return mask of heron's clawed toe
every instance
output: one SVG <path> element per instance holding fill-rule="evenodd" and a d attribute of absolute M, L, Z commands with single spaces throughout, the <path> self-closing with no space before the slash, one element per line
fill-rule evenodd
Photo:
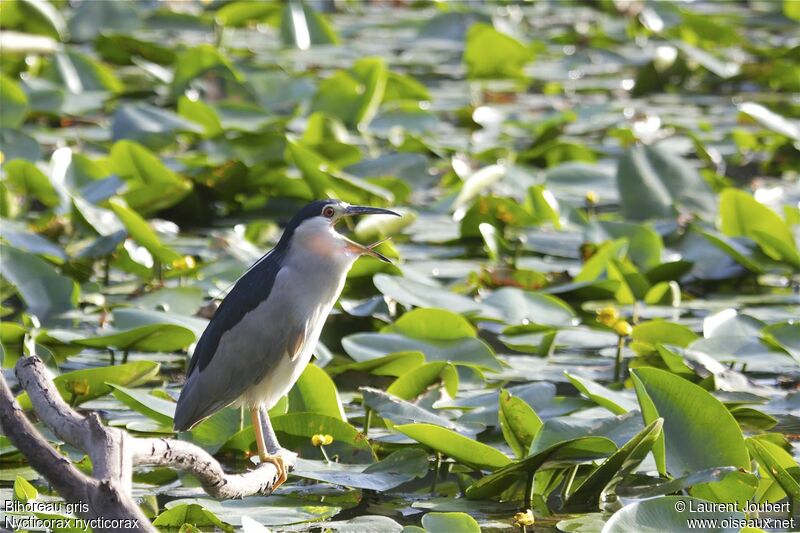
<path fill-rule="evenodd" d="M 285 457 L 282 455 L 269 455 L 265 454 L 260 456 L 261 463 L 270 463 L 275 466 L 278 474 L 275 482 L 272 488 L 273 492 L 283 484 L 288 479 L 288 471 L 293 465 L 286 465 Z"/>

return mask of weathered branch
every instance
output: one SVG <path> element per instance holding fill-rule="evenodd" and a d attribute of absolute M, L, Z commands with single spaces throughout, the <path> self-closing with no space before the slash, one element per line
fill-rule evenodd
<path fill-rule="evenodd" d="M 133 465 L 148 464 L 170 466 L 189 472 L 199 479 L 204 490 L 213 497 L 220 499 L 238 499 L 249 495 L 258 494 L 269 495 L 278 472 L 272 463 L 263 463 L 254 470 L 241 474 L 226 474 L 218 462 L 203 449 L 188 442 L 162 438 L 151 438 L 149 439 L 136 439 L 133 454 Z"/>
<path fill-rule="evenodd" d="M 218 462 L 203 449 L 189 442 L 160 438 L 137 438 L 120 429 L 104 426 L 95 412 L 86 417 L 74 411 L 61 397 L 41 360 L 36 357 L 24 357 L 16 364 L 16 374 L 23 389 L 27 391 L 36 414 L 60 439 L 88 453 L 93 463 L 93 478 L 83 474 L 53 448 L 31 424 L 14 398 L 4 378 L 0 375 L 0 425 L 13 444 L 68 502 L 88 504 L 89 509 L 81 518 L 125 518 L 139 520 L 139 530 L 155 531 L 130 496 L 132 470 L 135 465 L 157 465 L 173 467 L 194 474 L 210 496 L 220 499 L 233 499 L 255 494 L 269 495 L 279 474 L 274 465 L 267 463 L 243 474 L 226 474 Z M 103 527 L 94 527 L 98 531 L 104 531 Z"/>

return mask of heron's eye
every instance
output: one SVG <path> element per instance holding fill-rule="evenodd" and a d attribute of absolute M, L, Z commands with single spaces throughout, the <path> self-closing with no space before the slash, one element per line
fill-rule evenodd
<path fill-rule="evenodd" d="M 326 218 L 331 218 L 334 216 L 335 212 L 334 208 L 330 206 L 324 208 L 322 212 L 323 216 L 328 217 Z"/>

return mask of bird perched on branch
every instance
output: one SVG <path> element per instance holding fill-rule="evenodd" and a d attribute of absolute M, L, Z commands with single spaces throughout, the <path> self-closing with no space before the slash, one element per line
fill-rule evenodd
<path fill-rule="evenodd" d="M 275 488 L 286 480 L 286 451 L 281 448 L 272 427 L 267 411 L 290 390 L 310 360 L 327 316 L 342 291 L 348 271 L 358 257 L 365 254 L 390 262 L 373 248 L 378 244 L 363 246 L 339 234 L 333 226 L 344 217 L 369 214 L 400 215 L 387 209 L 349 205 L 337 200 L 330 199 L 312 202 L 301 209 L 290 221 L 277 245 L 253 265 L 236 283 L 220 305 L 197 344 L 188 368 L 186 381 L 177 404 L 174 421 L 175 431 L 186 431 L 221 409 L 231 405 L 249 408 L 255 433 L 260 461 L 275 464 L 279 474 Z"/>

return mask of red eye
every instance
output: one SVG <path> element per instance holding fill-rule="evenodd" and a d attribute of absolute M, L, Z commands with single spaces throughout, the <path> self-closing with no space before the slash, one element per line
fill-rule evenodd
<path fill-rule="evenodd" d="M 335 212 L 334 208 L 329 206 L 324 208 L 322 213 L 324 217 L 331 218 L 334 216 Z"/>

